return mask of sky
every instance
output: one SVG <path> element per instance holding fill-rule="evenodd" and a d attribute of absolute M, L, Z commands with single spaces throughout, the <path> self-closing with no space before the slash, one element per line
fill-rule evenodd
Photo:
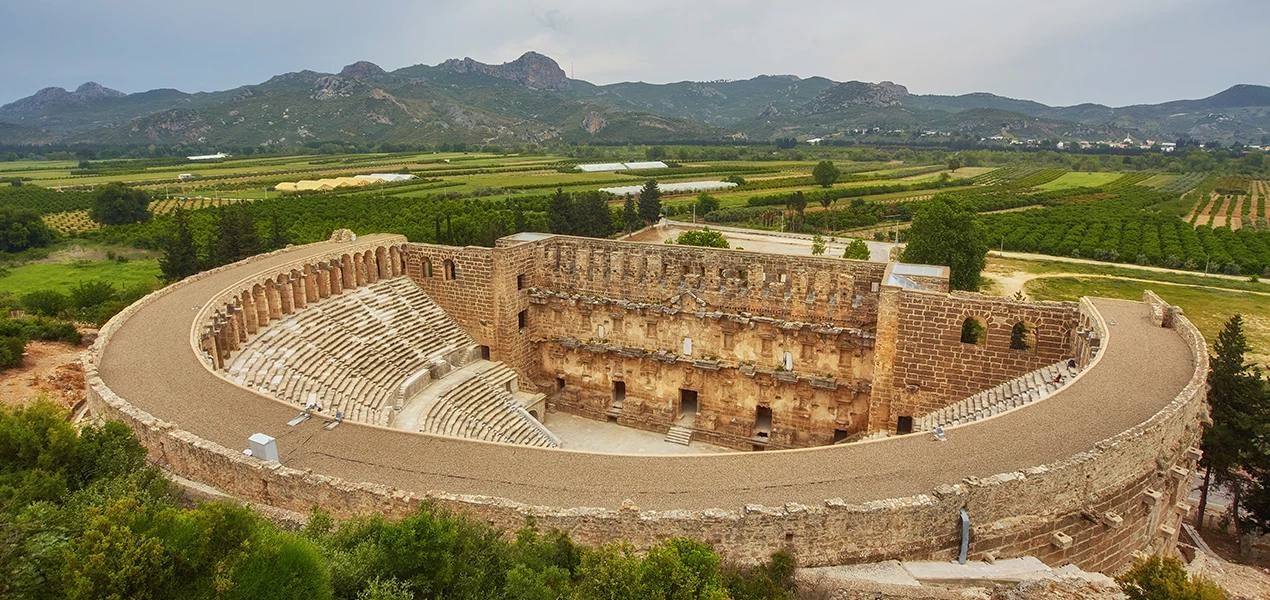
<path fill-rule="evenodd" d="M 202 92 L 258 83 L 276 74 L 304 69 L 331 72 L 358 60 L 369 60 L 389 69 L 465 56 L 489 63 L 504 63 L 531 49 L 552 57 L 572 76 L 594 82 L 744 79 L 759 74 L 820 75 L 836 80 L 895 81 L 915 93 L 955 94 L 984 91 L 1061 106 L 1091 101 L 1115 106 L 1208 96 L 1237 83 L 1270 84 L 1270 0 L 668 0 L 452 0 L 4 0 L 0 5 L 0 104 L 53 85 L 72 89 L 89 79 L 128 93 L 162 87 Z"/>

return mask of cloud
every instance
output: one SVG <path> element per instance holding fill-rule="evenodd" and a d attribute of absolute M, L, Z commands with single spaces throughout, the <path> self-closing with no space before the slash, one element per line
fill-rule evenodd
<path fill-rule="evenodd" d="M 203 1 L 184 0 L 48 0 L 4 3 L 0 17 L 0 101 L 11 100 L 48 85 L 72 87 L 89 78 L 130 92 L 166 86 L 190 90 L 223 89 L 303 68 L 330 71 L 362 58 L 391 68 L 467 55 L 486 62 L 506 62 L 531 49 L 548 54 L 582 78 L 601 83 L 630 80 L 657 82 L 750 77 L 763 72 L 902 83 L 918 93 L 961 93 L 982 90 L 1062 104 L 1090 101 L 1119 104 L 1208 95 L 1236 82 L 1265 83 L 1270 64 L 1262 30 L 1270 20 L 1270 3 L 1259 0 L 1055 0 L 1046 3 L 1011 0 L 913 1 L 808 0 L 796 3 L 753 0 L 644 0 L 633 2 L 582 0 L 435 0 L 427 2 L 388 0 L 352 3 L 341 0 Z"/>

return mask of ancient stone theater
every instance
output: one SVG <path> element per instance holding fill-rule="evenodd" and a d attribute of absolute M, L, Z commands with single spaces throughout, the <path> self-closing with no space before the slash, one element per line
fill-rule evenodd
<path fill-rule="evenodd" d="M 674 535 L 702 539 L 733 561 L 753 562 L 785 549 L 810 566 L 894 559 L 951 559 L 1035 556 L 1052 565 L 1073 563 L 1087 570 L 1116 571 L 1140 551 L 1168 551 L 1176 540 L 1203 419 L 1207 359 L 1203 339 L 1180 311 L 1150 292 L 1139 301 L 1086 298 L 1074 303 L 1024 302 L 949 291 L 946 268 L 526 233 L 500 239 L 494 248 L 428 245 L 391 235 L 357 236 L 342 230 L 327 241 L 261 255 L 194 276 L 153 293 L 109 321 L 85 359 L 91 412 L 128 423 L 164 470 L 254 503 L 303 513 L 316 506 L 341 516 L 372 512 L 403 516 L 427 501 L 511 531 L 530 519 L 592 545 L 621 540 L 642 548 Z M 647 453 L 616 444 L 631 435 L 680 451 Z M 563 429 L 592 431 L 585 445 Z"/>

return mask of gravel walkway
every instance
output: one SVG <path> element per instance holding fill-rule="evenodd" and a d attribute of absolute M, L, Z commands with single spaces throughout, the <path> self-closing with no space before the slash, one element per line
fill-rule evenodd
<path fill-rule="evenodd" d="M 327 432 L 314 420 L 291 429 L 285 423 L 299 411 L 228 382 L 206 370 L 190 346 L 191 319 L 207 299 L 249 273 L 244 269 L 232 269 L 182 287 L 139 311 L 110 341 L 99 364 L 102 380 L 134 405 L 197 435 L 232 448 L 243 448 L 252 432 L 264 432 L 277 437 L 284 464 L 348 479 L 375 482 L 418 492 L 432 490 L 503 497 L 536 505 L 617 507 L 628 498 L 644 509 L 740 508 L 749 502 L 775 506 L 788 502 L 814 503 L 834 497 L 856 502 L 925 493 L 942 484 L 1022 469 L 1073 455 L 1144 420 L 1166 405 L 1188 382 L 1193 367 L 1186 345 L 1175 332 L 1152 326 L 1145 304 L 1112 300 L 1095 300 L 1111 329 L 1102 363 L 1057 395 L 990 420 L 951 429 L 944 444 L 919 434 L 860 444 L 791 451 L 667 457 L 594 454 L 503 445 L 393 431 L 347 423 Z M 300 249 L 257 263 L 262 267 L 289 262 L 330 248 L 324 244 Z"/>

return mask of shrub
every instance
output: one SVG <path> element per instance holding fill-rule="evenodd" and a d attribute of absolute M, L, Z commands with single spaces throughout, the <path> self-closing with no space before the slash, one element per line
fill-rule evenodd
<path fill-rule="evenodd" d="M 1134 565 L 1117 580 L 1129 600 L 1225 600 L 1227 596 L 1224 590 L 1208 579 L 1201 577 L 1188 577 L 1184 566 L 1179 559 L 1171 557 L 1161 557 L 1157 555 L 1135 561 Z"/>
<path fill-rule="evenodd" d="M 18 367 L 22 365 L 25 346 L 25 338 L 9 336 L 0 336 L 0 370 Z"/>
<path fill-rule="evenodd" d="M 28 312 L 45 316 L 59 316 L 70 306 L 70 299 L 66 294 L 53 290 L 39 290 L 23 295 L 20 300 L 22 308 Z"/>
<path fill-rule="evenodd" d="M 870 251 L 868 245 L 864 240 L 856 239 L 850 242 L 846 247 L 842 258 L 860 260 L 868 260 L 870 257 Z"/>
<path fill-rule="evenodd" d="M 683 245 L 719 248 L 729 248 L 729 243 L 719 231 L 706 229 L 699 230 L 685 231 L 675 238 L 673 243 Z"/>

